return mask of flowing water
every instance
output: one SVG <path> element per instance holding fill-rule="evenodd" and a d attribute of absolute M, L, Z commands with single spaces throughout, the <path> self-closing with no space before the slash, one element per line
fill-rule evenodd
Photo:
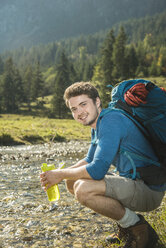
<path fill-rule="evenodd" d="M 48 201 L 45 192 L 41 189 L 39 175 L 41 171 L 40 167 L 43 162 L 59 164 L 61 162 L 65 162 L 67 167 L 71 165 L 86 154 L 89 144 L 83 141 L 72 141 L 68 142 L 28 146 L 0 147 L 0 248 L 19 248 L 26 247 L 36 248 L 41 247 L 54 248 L 75 247 L 73 248 L 90 247 L 103 247 L 102 242 L 106 234 L 112 228 L 112 224 L 105 218 L 82 206 L 75 200 L 73 196 L 67 193 L 64 182 L 60 183 L 59 186 L 61 197 L 58 203 L 51 205 Z"/>

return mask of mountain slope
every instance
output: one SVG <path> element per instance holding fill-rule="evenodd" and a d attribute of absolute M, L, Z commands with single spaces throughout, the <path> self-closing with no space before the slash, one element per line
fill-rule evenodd
<path fill-rule="evenodd" d="M 110 28 L 117 22 L 127 20 L 134 17 L 137 18 L 157 13 L 166 9 L 166 1 L 164 0 L 119 0 L 47 0 L 49 1 L 41 0 L 14 0 L 16 1 L 8 0 L 1 0 L 0 5 L 0 52 L 17 48 L 21 46 L 29 47 L 41 43 L 47 43 L 64 38 L 78 36 L 76 35 L 94 33 L 103 29 Z"/>

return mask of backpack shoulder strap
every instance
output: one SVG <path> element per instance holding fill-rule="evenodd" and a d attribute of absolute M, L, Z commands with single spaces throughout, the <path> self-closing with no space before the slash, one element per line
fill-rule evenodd
<path fill-rule="evenodd" d="M 152 164 L 157 166 L 159 167 L 162 165 L 160 163 L 147 157 L 142 155 L 138 155 L 138 154 L 133 152 L 127 151 L 123 148 L 120 148 L 120 152 L 124 154 L 124 153 L 131 157 L 136 158 L 136 159 L 151 163 Z"/>
<path fill-rule="evenodd" d="M 137 172 L 137 168 L 134 162 L 133 158 L 137 158 L 135 159 L 140 160 L 147 162 L 148 162 L 153 165 L 157 165 L 155 166 L 159 167 L 161 166 L 159 162 L 152 160 L 151 159 L 147 157 L 142 155 L 138 155 L 137 153 L 131 152 L 127 150 L 122 147 L 121 147 L 119 152 L 128 158 L 130 162 L 132 167 L 132 172 L 133 170 L 132 174 L 129 174 L 129 178 L 131 175 L 131 177 L 134 181 L 137 178 L 141 178 L 140 175 L 140 174 L 141 173 Z"/>

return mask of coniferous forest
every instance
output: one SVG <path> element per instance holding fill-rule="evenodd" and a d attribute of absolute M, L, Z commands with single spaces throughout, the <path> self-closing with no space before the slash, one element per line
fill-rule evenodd
<path fill-rule="evenodd" d="M 0 113 L 20 113 L 25 105 L 29 114 L 35 101 L 40 109 L 43 107 L 45 96 L 51 95 L 49 111 L 43 112 L 48 116 L 58 118 L 68 118 L 68 111 L 64 104 L 63 97 L 64 90 L 72 83 L 78 81 L 91 81 L 98 87 L 105 107 L 110 98 L 107 92 L 106 84 L 110 84 L 114 85 L 118 82 L 126 79 L 139 77 L 162 76 L 166 77 L 166 32 L 165 28 L 166 18 L 166 12 L 165 12 L 148 17 L 126 21 L 115 25 L 110 29 L 98 32 L 94 34 L 75 37 L 49 43 L 45 45 L 43 44 L 27 48 L 22 47 L 16 50 L 3 52 L 0 56 Z"/>

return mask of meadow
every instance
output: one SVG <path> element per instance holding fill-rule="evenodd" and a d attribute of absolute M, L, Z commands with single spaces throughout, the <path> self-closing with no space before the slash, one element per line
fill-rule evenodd
<path fill-rule="evenodd" d="M 73 120 L 69 119 L 51 119 L 44 117 L 27 116 L 21 115 L 3 114 L 0 118 L 0 145 L 6 145 L 29 144 L 35 144 L 51 142 L 60 141 L 77 140 L 79 139 L 84 140 L 88 140 L 90 137 L 90 128 L 81 126 L 81 125 Z"/>

